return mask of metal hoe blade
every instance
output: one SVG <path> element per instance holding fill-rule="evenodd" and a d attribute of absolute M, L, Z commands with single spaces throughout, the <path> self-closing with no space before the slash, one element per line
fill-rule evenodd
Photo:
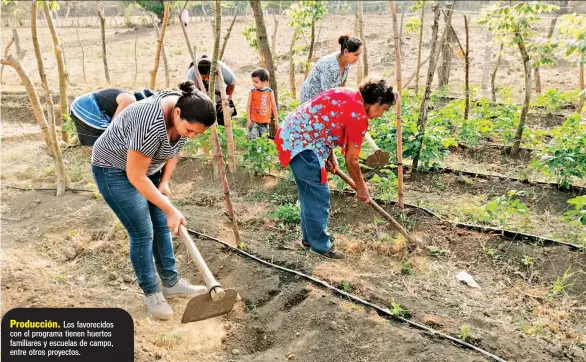
<path fill-rule="evenodd" d="M 225 297 L 218 301 L 213 301 L 209 293 L 197 296 L 190 300 L 184 312 L 181 322 L 184 323 L 194 322 L 211 318 L 229 313 L 233 308 L 238 294 L 235 289 L 224 289 L 225 293 Z"/>
<path fill-rule="evenodd" d="M 376 152 L 366 158 L 367 165 L 371 167 L 383 167 L 387 165 L 388 165 L 389 159 L 389 154 L 388 152 L 384 152 L 380 150 L 377 150 Z"/>

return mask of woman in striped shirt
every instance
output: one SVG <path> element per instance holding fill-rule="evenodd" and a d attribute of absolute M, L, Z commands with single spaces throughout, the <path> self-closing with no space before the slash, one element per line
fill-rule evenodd
<path fill-rule="evenodd" d="M 100 192 L 129 233 L 130 245 L 130 257 L 138 282 L 144 293 L 144 302 L 151 315 L 161 319 L 170 319 L 174 313 L 165 298 L 184 296 L 192 297 L 207 292 L 204 286 L 193 286 L 178 276 L 169 229 L 177 236 L 180 224 L 187 225 L 184 216 L 170 202 L 169 182 L 179 157 L 179 152 L 187 140 L 203 132 L 216 121 L 215 106 L 205 94 L 197 90 L 193 82 L 187 81 L 179 85 L 180 91 L 163 91 L 143 101 L 132 104 L 123 110 L 94 144 L 92 156 L 92 172 Z M 163 287 L 161 292 L 156 277 L 153 256 Z"/>

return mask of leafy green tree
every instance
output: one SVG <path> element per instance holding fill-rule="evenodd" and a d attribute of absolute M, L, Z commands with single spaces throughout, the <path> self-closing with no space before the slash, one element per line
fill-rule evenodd
<path fill-rule="evenodd" d="M 531 75 L 530 54 L 528 48 L 534 35 L 532 24 L 534 24 L 542 18 L 538 14 L 552 11 L 559 7 L 539 2 L 527 2 L 517 3 L 509 6 L 497 1 L 497 3 L 483 10 L 477 23 L 486 25 L 493 34 L 494 38 L 499 42 L 517 47 L 523 63 L 525 80 L 525 94 L 519 122 L 511 151 L 512 156 L 518 155 L 525 123 L 531 98 L 531 92 L 532 86 Z"/>

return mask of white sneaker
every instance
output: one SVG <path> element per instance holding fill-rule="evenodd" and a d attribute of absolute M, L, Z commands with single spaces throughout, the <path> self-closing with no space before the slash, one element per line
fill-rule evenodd
<path fill-rule="evenodd" d="M 162 292 L 158 292 L 144 297 L 144 303 L 150 313 L 156 318 L 163 320 L 170 320 L 173 316 L 173 310 L 167 302 Z"/>
<path fill-rule="evenodd" d="M 184 279 L 180 279 L 175 285 L 171 287 L 167 287 L 163 286 L 162 291 L 163 295 L 167 298 L 183 297 L 187 297 L 192 298 L 199 295 L 207 293 L 207 286 L 198 286 L 190 285 L 189 282 Z"/>

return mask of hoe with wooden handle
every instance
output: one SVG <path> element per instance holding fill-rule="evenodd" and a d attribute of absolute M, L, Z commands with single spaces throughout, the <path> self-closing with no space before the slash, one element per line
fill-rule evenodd
<path fill-rule="evenodd" d="M 184 312 L 181 322 L 186 323 L 202 320 L 229 313 L 232 309 L 237 299 L 237 291 L 233 289 L 223 289 L 221 285 L 216 280 L 206 264 L 184 225 L 180 225 L 179 231 L 182 239 L 191 257 L 194 261 L 198 269 L 203 276 L 208 292 L 208 293 L 196 296 L 190 300 Z"/>
<path fill-rule="evenodd" d="M 368 202 L 382 217 L 390 223 L 392 227 L 405 237 L 411 244 L 416 246 L 422 249 L 427 249 L 427 247 L 418 239 L 410 234 L 389 214 L 373 200 L 369 198 Z M 356 191 L 356 186 L 353 180 L 341 170 L 337 169 L 336 174 L 346 182 L 350 186 Z"/>

